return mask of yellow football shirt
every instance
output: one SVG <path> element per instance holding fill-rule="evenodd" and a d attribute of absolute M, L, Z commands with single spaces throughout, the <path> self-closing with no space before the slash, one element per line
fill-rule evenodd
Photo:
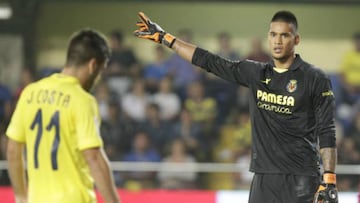
<path fill-rule="evenodd" d="M 26 143 L 26 159 L 28 178 L 28 185 L 29 203 L 76 203 L 81 203 L 96 202 L 94 190 L 94 182 L 90 174 L 90 171 L 82 154 L 81 150 L 96 147 L 101 147 L 103 143 L 100 137 L 99 131 L 100 119 L 98 108 L 95 98 L 84 90 L 82 88 L 76 78 L 59 74 L 54 74 L 49 77 L 45 78 L 26 87 L 20 98 L 10 124 L 7 130 L 7 136 L 12 139 L 19 142 Z"/>
<path fill-rule="evenodd" d="M 189 99 L 188 98 L 185 102 L 185 106 L 189 111 L 192 116 L 193 120 L 196 122 L 203 122 L 213 118 L 216 116 L 216 102 L 214 99 L 210 98 L 205 98 L 205 99 L 198 103 L 193 100 Z"/>
<path fill-rule="evenodd" d="M 346 53 L 344 57 L 342 66 L 342 70 L 341 70 L 344 76 L 346 81 L 350 84 L 356 86 L 360 86 L 360 53 L 355 51 L 350 51 Z"/>

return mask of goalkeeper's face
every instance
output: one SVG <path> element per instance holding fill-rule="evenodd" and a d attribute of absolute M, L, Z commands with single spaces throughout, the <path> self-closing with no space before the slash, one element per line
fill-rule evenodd
<path fill-rule="evenodd" d="M 268 35 L 268 40 L 271 53 L 274 60 L 285 61 L 295 54 L 295 47 L 299 42 L 299 36 L 296 32 L 294 27 L 291 23 L 283 22 L 272 22 L 270 25 L 270 29 Z"/>

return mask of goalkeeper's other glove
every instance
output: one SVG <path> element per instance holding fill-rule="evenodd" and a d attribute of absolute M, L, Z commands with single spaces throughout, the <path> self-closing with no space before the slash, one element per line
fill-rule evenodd
<path fill-rule="evenodd" d="M 315 195 L 314 199 L 314 203 L 338 203 L 338 194 L 336 186 L 336 174 L 332 172 L 325 172 L 323 176 L 323 183 L 321 183 Z"/>
<path fill-rule="evenodd" d="M 159 25 L 151 21 L 143 12 L 139 12 L 138 14 L 141 20 L 141 22 L 137 22 L 136 26 L 140 28 L 133 33 L 138 37 L 151 40 L 161 44 L 161 43 L 171 48 L 174 43 L 176 39 L 173 35 L 170 34 L 165 32 Z"/>

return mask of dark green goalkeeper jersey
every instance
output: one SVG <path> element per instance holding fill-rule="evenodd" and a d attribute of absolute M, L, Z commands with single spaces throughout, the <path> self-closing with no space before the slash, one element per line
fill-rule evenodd
<path fill-rule="evenodd" d="M 213 54 L 203 49 L 197 48 L 192 59 L 192 63 L 226 80 L 248 87 L 250 90 L 250 111 L 252 126 L 252 158 L 250 170 L 257 173 L 291 174 L 315 176 L 319 175 L 319 159 L 318 148 L 331 147 L 335 147 L 334 105 L 334 97 L 331 88 L 331 83 L 327 76 L 319 69 L 302 60 L 298 54 L 293 63 L 287 71 L 280 73 L 274 70 L 274 66 L 273 62 L 263 63 L 247 60 L 239 61 L 230 61 Z"/>

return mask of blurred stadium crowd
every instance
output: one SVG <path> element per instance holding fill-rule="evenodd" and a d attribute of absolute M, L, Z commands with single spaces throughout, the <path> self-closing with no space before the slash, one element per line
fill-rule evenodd
<path fill-rule="evenodd" d="M 211 189 L 247 189 L 253 175 L 249 173 L 251 132 L 248 108 L 248 89 L 225 81 L 215 76 L 202 71 L 159 45 L 148 51 L 156 56 L 156 60 L 150 64 L 145 64 L 135 54 L 130 47 L 125 46 L 123 33 L 116 30 L 108 34 L 112 55 L 108 67 L 101 80 L 92 93 L 97 99 L 102 119 L 101 132 L 106 153 L 111 161 L 160 162 L 192 163 L 199 162 L 237 163 L 242 170 L 237 173 L 218 173 L 208 174 L 187 172 L 182 173 L 161 171 L 162 172 L 114 172 L 117 186 L 129 189 L 159 188 L 174 189 L 190 188 Z M 337 137 L 339 164 L 360 164 L 360 32 L 354 35 L 354 50 L 344 53 L 344 59 L 338 73 L 330 75 L 336 100 Z M 11 92 L 5 84 L 0 84 L 0 122 L 1 144 L 0 159 L 5 159 L 6 139 L 4 135 L 5 130 L 22 89 L 31 82 L 57 71 L 43 69 L 35 74 L 24 68 L 21 77 L 21 83 L 15 92 Z M 249 59 L 260 61 L 267 61 L 271 59 L 263 47 L 261 38 L 250 40 L 252 50 L 246 54 L 233 49 L 231 45 L 231 37 L 226 31 L 218 34 L 218 49 L 216 53 L 231 60 Z M 340 191 L 357 190 L 359 183 L 359 176 L 338 176 L 338 187 Z M 176 36 L 191 43 L 192 37 L 191 30 L 183 29 Z M 5 185 L 10 184 L 5 170 L 0 175 L 0 184 Z"/>

